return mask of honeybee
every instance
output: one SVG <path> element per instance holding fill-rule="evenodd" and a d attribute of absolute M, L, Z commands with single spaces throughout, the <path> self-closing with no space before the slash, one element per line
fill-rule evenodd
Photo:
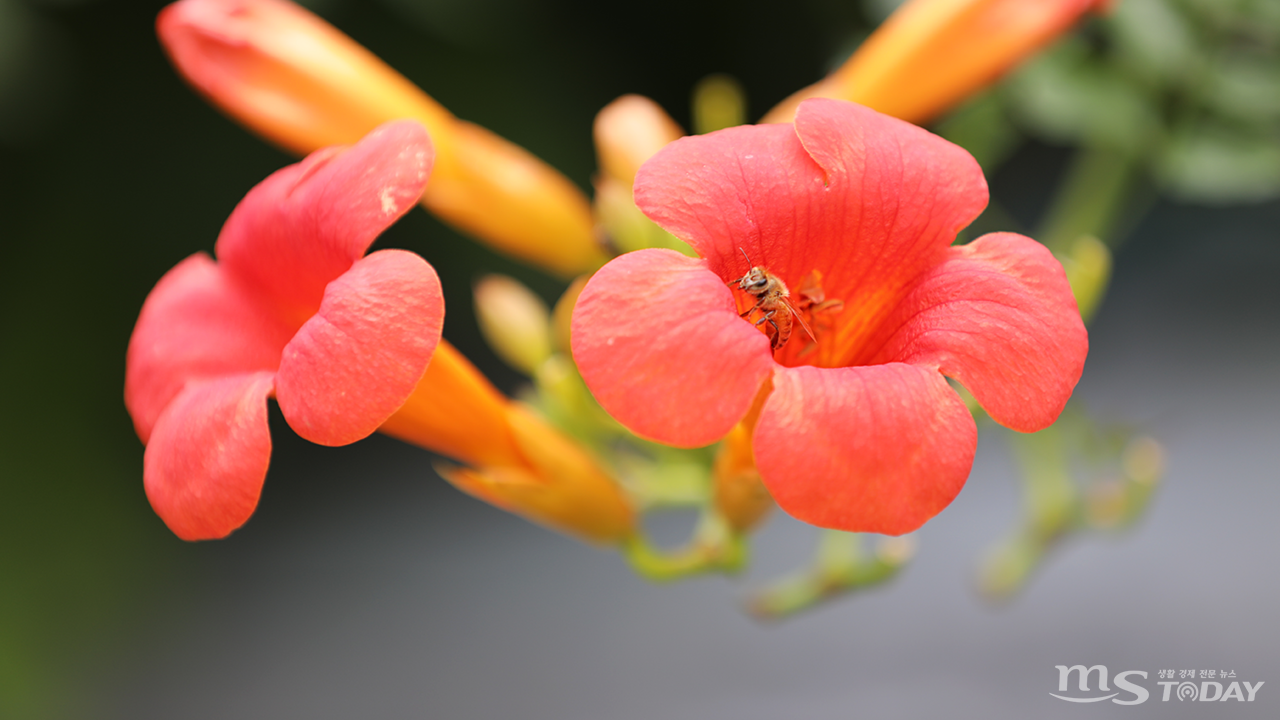
<path fill-rule="evenodd" d="M 748 320 L 753 313 L 760 313 L 753 324 L 758 327 L 766 323 L 772 328 L 773 332 L 765 331 L 771 342 L 771 350 L 775 351 L 784 346 L 791 336 L 793 328 L 793 320 L 798 322 L 811 339 L 816 340 L 812 331 L 797 308 L 790 300 L 790 291 L 782 280 L 760 266 L 752 266 L 746 275 L 729 283 L 756 298 L 755 304 L 739 316 Z"/>

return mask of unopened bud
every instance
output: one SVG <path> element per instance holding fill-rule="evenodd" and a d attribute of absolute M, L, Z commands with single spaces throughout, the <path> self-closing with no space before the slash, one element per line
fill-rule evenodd
<path fill-rule="evenodd" d="M 913 536 L 883 537 L 878 543 L 876 549 L 876 556 L 880 561 L 892 566 L 900 566 L 911 560 L 915 555 L 917 544 Z"/>
<path fill-rule="evenodd" d="M 647 217 L 636 207 L 632 193 L 634 178 L 640 166 L 669 143 L 683 136 L 683 130 L 653 100 L 637 95 L 625 95 L 610 103 L 597 114 L 593 130 L 600 172 L 595 181 L 596 192 L 594 206 L 597 222 L 614 250 L 623 253 L 645 248 L 670 248 L 691 256 L 695 255 L 688 245 L 666 232 Z"/>
<path fill-rule="evenodd" d="M 683 136 L 684 132 L 656 102 L 639 95 L 624 95 L 608 105 L 597 114 L 593 129 L 599 168 L 604 176 L 620 182 L 629 191 L 639 166 L 669 143 Z"/>
<path fill-rule="evenodd" d="M 740 83 L 732 77 L 724 74 L 712 74 L 703 79 L 695 86 L 692 101 L 694 133 L 703 134 L 730 127 L 741 125 L 746 122 L 746 102 L 745 93 Z"/>
<path fill-rule="evenodd" d="M 1112 263 L 1110 251 L 1101 241 L 1094 237 L 1086 235 L 1080 237 L 1073 243 L 1067 256 L 1060 258 L 1083 320 L 1087 323 L 1099 307 L 1110 280 Z"/>
<path fill-rule="evenodd" d="M 575 279 L 565 291 L 556 303 L 553 313 L 553 338 L 557 351 L 564 353 L 569 353 L 571 348 L 570 341 L 572 314 L 577 300 L 591 275 L 584 275 Z"/>
<path fill-rule="evenodd" d="M 488 275 L 475 284 L 474 291 L 476 314 L 482 333 L 489 344 L 502 359 L 514 368 L 530 376 L 536 372 L 537 368 L 551 353 L 550 314 L 546 304 L 524 285 L 509 277 L 498 275 Z"/>
<path fill-rule="evenodd" d="M 1104 9 L 1110 0 L 907 0 L 858 49 L 842 67 L 823 80 L 790 96 L 767 114 L 761 122 L 791 122 L 800 102 L 813 96 L 851 100 L 913 123 L 925 123 L 998 79 L 1008 70 L 1070 28 L 1087 10 Z"/>
<path fill-rule="evenodd" d="M 662 248 L 673 249 L 692 258 L 697 256 L 690 246 L 665 230 L 648 218 L 635 204 L 630 186 L 606 177 L 597 180 L 595 203 L 596 217 L 614 249 L 622 253 L 648 248 Z"/>
<path fill-rule="evenodd" d="M 412 118 L 426 126 L 436 151 L 435 166 L 421 201 L 442 219 L 498 249 L 565 277 L 599 267 L 606 259 L 596 244 L 590 207 L 583 193 L 563 175 L 525 150 L 480 127 L 462 121 L 359 44 L 301 6 L 285 0 L 180 0 L 162 11 L 156 23 L 161 43 L 182 75 L 222 111 L 268 139 L 300 155 L 334 144 L 351 144 L 381 124 L 393 119 Z"/>
<path fill-rule="evenodd" d="M 465 492 L 524 517 L 595 543 L 618 543 L 630 538 L 636 529 L 630 498 L 581 445 L 524 407 L 505 398 L 453 347 L 442 340 L 423 378 L 403 407 L 380 428 L 382 432 L 473 466 L 469 468 L 446 465 L 440 468 L 441 475 Z"/>
<path fill-rule="evenodd" d="M 1146 485 L 1153 485 L 1158 481 L 1164 469 L 1164 451 L 1162 445 L 1152 438 L 1144 436 L 1135 439 L 1129 443 L 1125 449 L 1121 459 L 1122 467 L 1126 475 L 1134 481 Z"/>
<path fill-rule="evenodd" d="M 509 407 L 508 422 L 513 437 L 528 461 L 523 467 L 501 466 L 473 469 L 446 467 L 438 468 L 442 476 L 461 490 L 492 504 L 536 522 L 596 544 L 614 544 L 631 537 L 635 531 L 635 517 L 629 500 L 619 485 L 581 448 L 535 415 L 515 404 Z"/>
<path fill-rule="evenodd" d="M 1042 547 L 1031 539 L 1019 536 L 1006 541 L 987 552 L 979 571 L 978 581 L 979 591 L 989 600 L 995 602 L 1007 600 L 1024 586 L 1032 572 L 1038 564 L 1042 553 Z"/>

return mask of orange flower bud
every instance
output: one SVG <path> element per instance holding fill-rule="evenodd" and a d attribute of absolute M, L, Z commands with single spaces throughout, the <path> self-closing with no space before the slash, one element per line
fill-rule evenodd
<path fill-rule="evenodd" d="M 527 466 L 492 466 L 477 470 L 437 467 L 443 477 L 464 492 L 533 521 L 597 544 L 616 544 L 632 536 L 635 530 L 635 517 L 629 501 L 615 482 L 577 445 L 551 428 L 534 415 L 516 405 L 508 405 L 507 421 L 515 440 L 528 459 Z"/>
<path fill-rule="evenodd" d="M 924 123 L 999 78 L 1007 70 L 1072 26 L 1085 11 L 1104 8 L 1111 0 L 909 0 L 872 34 L 843 66 L 823 80 L 792 95 L 767 114 L 761 122 L 790 122 L 799 103 L 806 98 L 823 97 L 850 100 L 911 122 Z"/>
<path fill-rule="evenodd" d="M 159 13 L 157 31 L 175 66 L 196 89 L 231 117 L 293 153 L 304 154 L 328 145 L 352 143 L 390 119 L 413 118 L 426 126 L 436 150 L 435 168 L 423 197 L 423 204 L 447 222 L 506 252 L 568 277 L 595 268 L 605 260 L 596 244 L 589 204 L 578 188 L 552 168 L 519 147 L 482 128 L 461 121 L 363 47 L 310 12 L 286 0 L 181 0 Z"/>
<path fill-rule="evenodd" d="M 604 176 L 630 188 L 639 167 L 655 153 L 669 143 L 683 136 L 684 132 L 656 102 L 639 95 L 624 95 L 603 108 L 596 116 L 593 129 L 599 167 Z"/>
<path fill-rule="evenodd" d="M 453 346 L 441 340 L 425 374 L 406 404 L 380 428 L 381 432 L 467 463 L 471 468 L 439 467 L 442 476 L 461 490 L 511 512 L 594 543 L 616 543 L 632 535 L 636 524 L 630 502 L 622 490 L 580 446 L 533 414 L 504 397 Z"/>
<path fill-rule="evenodd" d="M 472 465 L 523 465 L 525 460 L 507 427 L 506 416 L 508 400 L 460 353 L 447 341 L 441 340 L 423 377 L 404 405 L 379 428 L 381 432 Z"/>
<path fill-rule="evenodd" d="M 684 135 L 683 130 L 653 100 L 637 95 L 624 95 L 608 105 L 597 114 L 594 125 L 594 135 L 600 172 L 596 179 L 595 211 L 604 235 L 617 251 L 626 252 L 652 247 L 665 247 L 691 254 L 686 244 L 667 233 L 643 215 L 635 205 L 632 193 L 632 186 L 636 172 L 643 163 L 668 144 Z"/>

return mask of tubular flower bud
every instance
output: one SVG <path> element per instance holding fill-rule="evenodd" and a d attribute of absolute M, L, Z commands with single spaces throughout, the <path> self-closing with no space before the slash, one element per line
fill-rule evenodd
<path fill-rule="evenodd" d="M 1104 9 L 1110 0 L 909 0 L 862 44 L 847 62 L 827 78 L 790 96 L 766 115 L 762 122 L 790 122 L 801 100 L 822 97 L 854 101 L 890 115 L 921 125 L 989 84 L 1038 49 L 1071 27 L 1087 10 Z"/>
<path fill-rule="evenodd" d="M 646 97 L 632 94 L 620 97 L 599 111 L 594 122 L 593 130 L 599 165 L 604 177 L 630 187 L 640 166 L 669 143 L 683 136 L 685 132 L 665 112 L 658 104 Z"/>
<path fill-rule="evenodd" d="M 610 103 L 597 114 L 593 131 L 601 173 L 595 180 L 595 209 L 597 218 L 612 246 L 622 253 L 644 248 L 663 247 L 690 254 L 689 248 L 651 221 L 636 207 L 632 194 L 632 185 L 638 168 L 654 154 L 671 142 L 683 136 L 683 130 L 653 100 L 637 95 L 625 95 Z"/>
<path fill-rule="evenodd" d="M 1106 245 L 1096 238 L 1086 235 L 1077 239 L 1061 259 L 1082 317 L 1087 324 L 1100 305 L 1110 280 L 1112 265 L 1111 255 Z"/>
<path fill-rule="evenodd" d="M 201 94 L 237 121 L 292 152 L 304 154 L 329 145 L 351 143 L 390 119 L 411 118 L 425 125 L 436 146 L 436 166 L 421 202 L 445 221 L 503 251 L 568 277 L 595 268 L 604 260 L 595 243 L 589 203 L 570 181 L 528 152 L 482 128 L 456 119 L 451 113 L 363 47 L 310 12 L 286 0 L 181 0 L 162 11 L 157 20 L 158 36 L 177 69 Z"/>
<path fill-rule="evenodd" d="M 469 464 L 470 468 L 439 466 L 440 475 L 464 492 L 523 517 L 597 544 L 617 543 L 634 534 L 635 522 L 631 503 L 621 489 L 580 446 L 527 410 L 504 397 L 452 346 L 442 340 L 421 382 L 401 408 L 379 429 L 384 433 Z"/>
<path fill-rule="evenodd" d="M 484 277 L 474 287 L 475 308 L 480 327 L 488 343 L 502 359 L 514 368 L 530 376 L 534 375 L 538 367 L 550 356 L 552 343 L 550 310 L 541 298 L 515 279 L 497 274 Z"/>
<path fill-rule="evenodd" d="M 692 99 L 693 125 L 695 134 L 703 134 L 746 123 L 746 100 L 744 91 L 740 83 L 730 75 L 714 74 L 703 78 L 695 87 Z"/>

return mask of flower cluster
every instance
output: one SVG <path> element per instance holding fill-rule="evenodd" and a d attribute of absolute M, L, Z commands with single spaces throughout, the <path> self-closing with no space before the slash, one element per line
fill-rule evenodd
<path fill-rule="evenodd" d="M 593 542 L 626 543 L 635 539 L 635 490 L 618 482 L 619 466 L 578 427 L 576 440 L 530 409 L 504 397 L 440 335 L 444 312 L 439 283 L 427 262 L 403 251 L 365 252 L 378 234 L 416 204 L 496 248 L 562 277 L 582 276 L 563 302 L 564 340 L 553 339 L 545 316 L 523 329 L 491 321 L 526 374 L 586 383 L 604 410 L 639 436 L 683 448 L 725 441 L 713 472 L 718 508 L 733 533 L 747 532 L 775 500 L 792 515 L 822 527 L 901 534 L 919 527 L 956 497 L 968 474 L 975 447 L 976 425 L 951 382 L 962 384 L 997 422 L 1028 433 L 1053 423 L 1081 374 L 1088 341 L 1062 267 L 1042 245 L 1006 232 L 951 246 L 988 201 L 983 173 L 965 151 L 891 115 L 921 122 L 974 92 L 1102 1 L 911 0 L 835 74 L 784 101 L 759 124 L 690 137 L 645 97 L 625 96 L 599 113 L 595 129 L 601 167 L 594 206 L 559 173 L 511 143 L 458 118 L 342 33 L 288 0 L 181 0 L 162 11 L 156 26 L 167 53 L 189 82 L 227 113 L 284 148 L 311 155 L 255 187 L 230 217 L 216 245 L 217 259 L 195 255 L 164 276 L 144 305 L 129 349 L 125 399 L 146 448 L 145 484 L 156 513 L 183 539 L 222 537 L 241 525 L 255 508 L 268 463 L 267 398 L 275 397 L 287 422 L 303 437 L 329 446 L 353 442 L 378 429 L 467 464 L 440 467 L 441 475 L 472 495 Z M 628 251 L 600 268 L 609 250 Z"/>

